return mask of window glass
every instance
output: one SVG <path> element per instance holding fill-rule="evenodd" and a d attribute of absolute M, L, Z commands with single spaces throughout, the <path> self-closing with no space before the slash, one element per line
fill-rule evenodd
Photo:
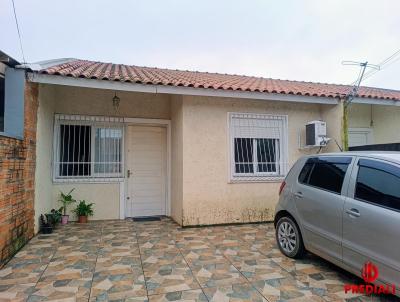
<path fill-rule="evenodd" d="M 121 173 L 121 153 L 122 133 L 122 129 L 106 128 L 96 128 L 95 137 L 95 155 L 94 172 L 97 173 L 110 174 Z"/>
<path fill-rule="evenodd" d="M 310 173 L 313 167 L 313 164 L 307 162 L 303 167 L 299 175 L 298 181 L 301 183 L 307 184 L 308 182 Z"/>
<path fill-rule="evenodd" d="M 5 103 L 5 80 L 3 75 L 1 73 L 0 75 L 0 132 L 4 132 L 4 121 Z"/>
<path fill-rule="evenodd" d="M 277 159 L 279 152 L 278 147 L 279 141 L 276 139 L 266 139 L 256 139 L 257 149 L 257 168 L 258 172 L 277 172 Z"/>
<path fill-rule="evenodd" d="M 259 173 L 274 173 L 278 171 L 277 165 L 279 154 L 278 143 L 279 145 L 279 140 L 275 139 L 253 138 L 235 138 L 234 142 L 235 152 L 235 173 L 254 173 L 255 171 Z M 256 150 L 256 155 L 254 158 L 254 150 Z"/>
<path fill-rule="evenodd" d="M 336 193 L 340 194 L 342 187 L 344 179 L 348 166 L 351 161 L 351 158 L 329 157 L 318 157 L 309 159 L 303 168 L 299 176 L 299 182 L 312 186 Z"/>
<path fill-rule="evenodd" d="M 373 165 L 364 165 L 361 163 L 358 173 L 355 194 L 355 198 L 363 200 L 400 211 L 400 178 L 398 174 L 400 169 L 396 169 L 399 171 L 393 171 L 394 166 L 380 163 L 379 166 Z"/>
<path fill-rule="evenodd" d="M 235 172 L 238 173 L 252 173 L 254 172 L 253 167 L 253 139 L 251 138 L 235 138 L 234 140 L 235 156 Z"/>
<path fill-rule="evenodd" d="M 60 125 L 60 144 L 59 157 L 60 161 L 59 166 L 59 176 L 87 176 L 91 175 L 91 168 L 90 164 L 91 160 L 91 126 L 75 125 Z"/>

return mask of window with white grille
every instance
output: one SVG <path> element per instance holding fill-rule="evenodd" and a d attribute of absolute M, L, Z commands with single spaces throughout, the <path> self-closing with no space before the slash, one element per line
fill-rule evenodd
<path fill-rule="evenodd" d="M 56 115 L 55 120 L 54 147 L 54 178 L 57 180 L 114 180 L 123 177 L 123 167 L 122 163 L 123 155 L 123 118 L 94 117 L 75 115 Z"/>
<path fill-rule="evenodd" d="M 231 163 L 231 180 L 256 181 L 271 180 L 285 176 L 287 168 L 287 116 L 261 114 L 239 113 L 229 113 L 230 131 Z"/>

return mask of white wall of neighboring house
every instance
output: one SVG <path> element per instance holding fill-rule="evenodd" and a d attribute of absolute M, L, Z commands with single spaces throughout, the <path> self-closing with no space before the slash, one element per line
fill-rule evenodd
<path fill-rule="evenodd" d="M 400 142 L 400 106 L 381 105 L 359 104 L 351 104 L 349 112 L 349 140 L 351 140 L 352 134 L 356 142 L 366 140 L 368 144 L 377 144 L 396 143 Z M 363 138 L 363 136 L 367 136 L 367 138 Z"/>

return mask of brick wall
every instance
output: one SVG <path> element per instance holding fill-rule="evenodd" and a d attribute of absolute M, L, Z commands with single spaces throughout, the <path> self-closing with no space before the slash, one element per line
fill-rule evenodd
<path fill-rule="evenodd" d="M 36 143 L 36 129 L 38 98 L 38 84 L 26 83 L 25 94 L 25 107 L 24 140 L 19 140 L 0 136 L 0 267 L 10 259 L 34 234 L 34 187 L 35 165 Z"/>

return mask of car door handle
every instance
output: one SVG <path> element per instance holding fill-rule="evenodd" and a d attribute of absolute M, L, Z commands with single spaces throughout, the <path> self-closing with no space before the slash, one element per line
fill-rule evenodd
<path fill-rule="evenodd" d="M 303 193 L 301 192 L 297 192 L 293 194 L 295 195 L 295 197 L 299 198 L 303 198 Z"/>
<path fill-rule="evenodd" d="M 357 209 L 351 208 L 353 209 L 348 209 L 347 208 L 346 213 L 353 217 L 360 217 L 360 213 Z"/>

